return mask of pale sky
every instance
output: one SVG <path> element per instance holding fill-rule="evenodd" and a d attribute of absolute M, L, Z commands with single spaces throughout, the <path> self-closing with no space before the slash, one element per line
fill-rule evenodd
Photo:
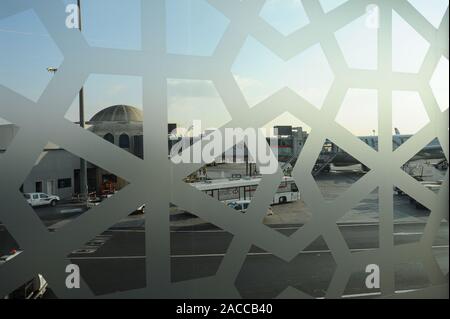
<path fill-rule="evenodd" d="M 322 107 L 323 100 L 334 77 L 320 45 L 315 45 L 288 61 L 283 61 L 256 39 L 248 37 L 231 70 L 249 105 L 253 106 L 283 87 L 289 87 L 318 108 Z M 59 66 L 63 57 L 34 12 L 28 11 L 0 20 L 0 84 L 12 89 L 34 101 L 38 99 L 51 78 L 45 69 L 49 66 Z M 167 50 L 171 53 L 204 56 L 211 55 L 229 23 L 228 19 L 203 0 L 167 0 Z M 140 50 L 140 0 L 97 0 L 83 2 L 83 34 L 91 46 Z M 169 121 L 184 126 L 190 126 L 193 120 L 201 120 L 207 127 L 218 127 L 229 121 L 230 117 L 212 82 L 192 79 L 168 79 L 168 93 Z M 142 83 L 141 78 L 103 75 L 91 75 L 85 84 L 85 94 L 87 119 L 100 110 L 113 104 L 128 104 L 142 109 Z M 366 17 L 362 16 L 336 32 L 336 38 L 349 66 L 360 69 L 377 69 L 377 31 L 366 26 Z M 376 92 L 368 90 L 349 90 L 336 121 L 356 135 L 371 135 L 376 126 L 377 112 Z M 394 70 L 409 73 L 417 72 L 429 44 L 394 12 L 393 17 L 393 51 Z M 308 24 L 309 20 L 299 0 L 268 0 L 260 15 L 285 36 Z M 404 134 L 416 132 L 425 123 L 423 103 L 414 92 L 393 92 L 394 124 Z M 433 90 L 442 110 L 448 109 L 448 60 L 442 57 L 432 82 Z M 448 6 L 448 0 L 404 0 L 412 3 L 433 25 L 438 26 Z M 301 121 L 285 113 L 269 125 L 302 125 Z M 326 13 L 347 1 L 343 0 L 319 0 Z M 78 100 L 74 102 L 67 115 L 69 119 L 76 120 Z M 68 4 L 76 1 L 63 0 Z"/>

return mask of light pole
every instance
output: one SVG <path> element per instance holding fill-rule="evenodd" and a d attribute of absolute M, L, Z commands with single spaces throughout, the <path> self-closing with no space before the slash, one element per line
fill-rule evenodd
<path fill-rule="evenodd" d="M 55 74 L 58 70 L 58 68 L 54 67 L 48 67 L 47 70 L 49 73 Z"/>
<path fill-rule="evenodd" d="M 80 158 L 80 192 L 83 199 L 87 200 L 88 196 L 87 173 L 87 165 L 86 161 L 82 158 Z M 80 127 L 85 128 L 84 100 L 84 92 L 82 86 L 79 93 L 79 123 Z M 82 31 L 81 3 L 81 0 L 77 0 L 78 10 L 78 24 L 80 32 Z"/>
<path fill-rule="evenodd" d="M 82 158 L 80 158 L 80 190 L 81 198 L 87 201 L 88 196 L 87 173 L 87 165 L 86 161 Z M 80 127 L 85 128 L 84 104 L 84 97 L 83 86 L 79 92 L 79 123 Z M 81 22 L 81 5 L 80 0 L 77 0 L 78 10 L 78 22 L 80 33 L 82 29 Z M 48 67 L 47 70 L 50 73 L 55 74 L 59 69 L 55 67 Z"/>

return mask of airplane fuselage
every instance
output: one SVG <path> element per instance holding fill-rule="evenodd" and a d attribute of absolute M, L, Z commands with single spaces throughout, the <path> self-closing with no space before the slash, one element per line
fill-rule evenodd
<path fill-rule="evenodd" d="M 445 157 L 443 150 L 437 139 L 435 139 L 427 145 L 410 160 L 411 161 L 423 159 L 441 159 Z M 347 166 L 361 163 L 352 156 L 343 150 L 339 149 L 336 155 L 332 161 L 333 166 Z M 412 135 L 393 135 L 393 148 L 396 149 L 408 140 Z M 364 137 L 359 137 L 363 142 L 372 147 L 376 150 L 378 150 L 378 136 L 366 136 Z"/>

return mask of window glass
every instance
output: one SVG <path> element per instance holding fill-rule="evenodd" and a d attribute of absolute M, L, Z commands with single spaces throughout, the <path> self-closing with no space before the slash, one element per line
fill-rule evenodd
<path fill-rule="evenodd" d="M 219 200 L 223 200 L 238 199 L 239 197 L 239 189 L 237 188 L 226 188 L 224 189 L 220 189 L 219 192 Z"/>
<path fill-rule="evenodd" d="M 121 134 L 119 138 L 119 147 L 124 148 L 129 148 L 130 146 L 130 139 L 128 135 L 126 134 Z"/>
<path fill-rule="evenodd" d="M 281 193 L 286 192 L 288 191 L 287 184 L 287 182 L 282 182 L 279 186 L 279 187 L 277 191 L 277 193 Z"/>
<path fill-rule="evenodd" d="M 104 139 L 113 144 L 115 143 L 114 138 L 115 137 L 111 134 L 109 133 L 105 135 L 104 138 Z"/>
<path fill-rule="evenodd" d="M 63 179 L 59 179 L 58 182 L 58 187 L 59 189 L 66 188 L 70 188 L 72 183 L 72 182 L 71 178 L 67 178 Z"/>
<path fill-rule="evenodd" d="M 248 199 L 254 196 L 254 192 L 255 193 L 257 189 L 257 185 L 252 185 L 254 186 L 246 186 L 245 189 L 245 198 Z"/>

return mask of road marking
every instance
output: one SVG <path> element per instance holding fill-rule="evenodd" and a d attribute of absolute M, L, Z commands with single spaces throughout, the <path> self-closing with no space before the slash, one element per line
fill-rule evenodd
<path fill-rule="evenodd" d="M 214 229 L 212 230 L 173 230 L 169 232 L 171 233 L 226 233 L 228 232 L 220 229 Z M 131 229 L 130 230 L 124 229 L 109 229 L 111 230 L 107 230 L 107 232 L 122 232 L 141 233 L 145 233 L 145 230 Z M 274 228 L 272 229 L 279 230 L 293 230 L 300 229 L 297 227 L 287 227 L 285 228 Z"/>
<path fill-rule="evenodd" d="M 381 295 L 381 292 L 374 292 L 372 293 L 364 293 L 356 294 L 342 295 L 342 298 L 353 298 L 364 297 L 373 296 L 377 296 Z M 418 289 L 411 289 L 407 290 L 398 290 L 393 293 L 395 294 L 400 294 L 414 292 L 420 290 Z M 327 299 L 324 297 L 319 297 L 315 299 Z"/>
<path fill-rule="evenodd" d="M 79 257 L 69 257 L 69 259 L 74 260 L 78 260 L 82 259 L 83 260 L 87 259 L 100 260 L 127 259 L 144 259 L 147 257 L 142 255 L 140 256 L 101 256 Z M 217 253 L 213 254 L 203 254 L 181 255 L 170 255 L 171 258 L 195 258 L 218 257 L 223 257 L 227 254 L 223 253 Z M 297 255 L 306 254 L 312 254 L 331 253 L 331 250 L 312 250 L 310 251 L 302 251 Z M 261 256 L 274 255 L 269 252 L 258 252 L 256 253 L 248 253 L 247 256 Z M 363 249 L 351 249 L 350 252 L 356 252 L 369 251 L 379 249 L 377 248 L 365 248 Z M 436 249 L 443 248 L 449 248 L 449 245 L 442 245 L 438 246 L 431 246 Z"/>
<path fill-rule="evenodd" d="M 92 240 L 85 244 L 83 247 L 72 252 L 72 254 L 92 254 L 94 253 L 108 241 L 112 236 L 113 235 L 98 235 Z"/>
<path fill-rule="evenodd" d="M 212 229 L 208 230 L 171 230 L 170 233 L 226 233 L 227 231 L 220 229 Z M 352 227 L 378 226 L 378 223 L 349 223 L 345 224 L 337 224 L 339 228 Z M 126 232 L 145 233 L 145 230 L 139 229 L 110 229 L 106 232 Z M 272 229 L 277 230 L 297 230 L 303 228 L 296 226 L 288 226 L 286 227 L 271 227 Z M 407 222 L 403 223 L 394 223 L 394 226 L 407 225 L 425 225 L 427 222 Z M 399 236 L 405 234 L 418 235 L 424 233 L 394 233 L 394 235 L 399 234 Z"/>
<path fill-rule="evenodd" d="M 78 257 L 68 257 L 68 259 L 73 260 L 103 260 L 130 259 L 144 259 L 147 257 L 145 256 L 102 256 L 104 257 L 96 256 L 84 257 L 80 257 L 76 256 Z"/>
<path fill-rule="evenodd" d="M 81 248 L 83 249 L 79 249 L 72 252 L 74 254 L 91 254 L 95 252 L 96 250 L 97 249 L 89 248 Z"/>
<path fill-rule="evenodd" d="M 71 213 L 83 212 L 84 211 L 80 208 L 75 208 L 77 209 L 70 209 L 60 210 L 61 215 L 62 214 Z"/>
<path fill-rule="evenodd" d="M 352 227 L 371 226 L 379 226 L 379 222 L 359 223 L 355 223 L 350 222 L 346 223 L 338 223 L 336 224 L 340 227 Z M 405 226 L 412 225 L 423 225 L 427 224 L 427 221 L 408 221 L 404 222 L 394 222 L 393 225 L 396 226 L 407 225 Z"/>
<path fill-rule="evenodd" d="M 409 233 L 405 232 L 398 232 L 400 233 L 395 233 L 392 235 L 397 236 L 406 236 L 419 235 L 423 235 L 423 233 L 421 232 L 413 232 Z"/>
<path fill-rule="evenodd" d="M 134 233 L 132 232 L 137 233 L 145 233 L 145 230 L 135 229 L 110 229 L 104 232 L 129 232 Z"/>
<path fill-rule="evenodd" d="M 343 295 L 342 298 L 350 298 L 361 297 L 370 296 L 381 295 L 381 292 L 376 292 L 372 293 L 365 293 L 357 294 Z M 395 294 L 400 294 L 414 292 L 420 290 L 418 289 L 410 289 L 406 290 L 398 290 L 393 293 Z"/>

